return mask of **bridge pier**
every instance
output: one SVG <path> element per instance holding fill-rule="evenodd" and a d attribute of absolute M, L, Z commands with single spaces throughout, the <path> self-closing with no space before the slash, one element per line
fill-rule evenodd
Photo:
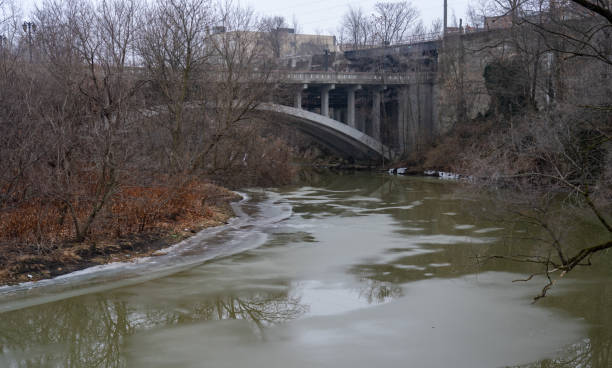
<path fill-rule="evenodd" d="M 324 117 L 329 117 L 329 91 L 335 89 L 335 84 L 332 84 L 328 85 L 323 85 L 321 88 L 321 115 L 326 116 Z"/>
<path fill-rule="evenodd" d="M 423 98 L 425 92 L 424 85 L 417 83 L 410 86 L 410 91 L 408 105 L 410 108 L 410 113 L 407 127 L 409 136 L 409 143 L 412 150 L 417 149 L 425 133 L 423 129 L 425 122 L 426 114 L 423 113 L 426 110 L 427 98 Z"/>
<path fill-rule="evenodd" d="M 361 89 L 361 85 L 353 85 L 348 87 L 347 92 L 347 123 L 351 128 L 356 128 L 355 117 L 355 94 L 356 90 Z"/>
<path fill-rule="evenodd" d="M 342 110 L 338 108 L 334 108 L 332 113 L 330 113 L 330 116 L 332 116 L 334 120 L 341 121 L 342 121 Z"/>
<path fill-rule="evenodd" d="M 386 86 L 381 86 L 379 87 L 375 87 L 372 92 L 373 93 L 372 106 L 372 137 L 376 139 L 376 140 L 380 140 L 381 124 L 381 106 L 382 98 L 381 94 L 386 88 Z"/>
<path fill-rule="evenodd" d="M 380 103 L 382 102 L 381 93 L 388 87 L 384 86 L 379 87 L 374 87 L 372 94 L 372 137 L 375 139 L 380 140 Z"/>
<path fill-rule="evenodd" d="M 408 88 L 404 86 L 398 88 L 397 99 L 398 108 L 397 121 L 397 142 L 399 150 L 399 153 L 405 153 L 407 146 L 407 140 L 408 126 L 409 114 L 408 110 L 410 102 L 409 99 Z"/>
<path fill-rule="evenodd" d="M 295 97 L 294 107 L 300 109 L 302 108 L 302 91 L 308 88 L 308 84 L 303 84 L 300 89 L 296 92 Z"/>

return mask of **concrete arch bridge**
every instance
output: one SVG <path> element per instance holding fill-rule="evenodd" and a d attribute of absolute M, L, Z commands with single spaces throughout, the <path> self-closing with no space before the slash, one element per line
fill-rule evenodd
<path fill-rule="evenodd" d="M 431 72 L 420 72 L 389 74 L 358 72 L 332 72 L 314 71 L 304 72 L 291 71 L 278 73 L 273 80 L 288 93 L 282 101 L 262 103 L 256 108 L 257 112 L 277 116 L 276 122 L 297 128 L 336 152 L 360 160 L 381 159 L 392 160 L 409 151 L 417 140 L 432 133 L 437 111 L 433 102 L 437 87 L 436 74 Z M 145 111 L 147 115 L 158 114 L 163 107 L 159 106 Z"/>
<path fill-rule="evenodd" d="M 359 159 L 385 158 L 391 160 L 409 150 L 413 142 L 433 128 L 435 110 L 433 102 L 434 88 L 436 81 L 436 74 L 422 72 L 387 74 L 352 72 L 300 72 L 290 71 L 277 76 L 280 85 L 293 96 L 293 101 L 286 100 L 279 103 L 264 103 L 257 107 L 259 111 L 278 115 L 278 122 L 293 126 L 311 136 L 335 151 Z"/>
<path fill-rule="evenodd" d="M 360 131 L 341 122 L 319 114 L 302 109 L 278 104 L 268 103 L 258 105 L 257 110 L 278 116 L 277 122 L 283 123 L 296 128 L 301 131 L 314 138 L 337 153 L 341 153 L 360 160 L 383 157 L 388 160 L 392 160 L 396 155 L 394 151 L 380 141 Z"/>

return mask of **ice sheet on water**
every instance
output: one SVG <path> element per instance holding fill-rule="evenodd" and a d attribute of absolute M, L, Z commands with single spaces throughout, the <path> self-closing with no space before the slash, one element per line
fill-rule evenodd
<path fill-rule="evenodd" d="M 235 212 L 238 216 L 225 225 L 205 230 L 164 250 L 160 256 L 139 258 L 129 262 L 118 262 L 92 267 L 50 279 L 0 287 L 0 312 L 89 293 L 97 292 L 161 277 L 193 267 L 211 259 L 235 254 L 262 245 L 268 237 L 264 230 L 274 228 L 275 224 L 292 216 L 292 207 L 288 204 L 279 202 L 280 196 L 269 191 L 268 198 L 256 204 L 259 213 L 251 216 L 246 215 L 241 207 L 248 204 L 251 198 L 245 193 L 240 193 L 244 198 L 237 203 L 232 204 Z"/>

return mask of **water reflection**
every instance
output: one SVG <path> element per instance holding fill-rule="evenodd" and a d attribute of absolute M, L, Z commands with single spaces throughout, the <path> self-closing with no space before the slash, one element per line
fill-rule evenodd
<path fill-rule="evenodd" d="M 595 285 L 588 283 L 584 283 L 564 294 L 557 295 L 544 302 L 550 307 L 562 307 L 573 315 L 580 316 L 590 325 L 588 336 L 580 342 L 566 347 L 559 358 L 545 360 L 539 363 L 521 366 L 521 368 L 541 367 L 552 368 L 572 368 L 576 367 L 597 368 L 609 368 L 612 361 L 612 316 L 609 309 L 612 304 L 612 283 L 608 281 L 601 284 Z M 606 263 L 610 264 L 608 258 Z"/>
<path fill-rule="evenodd" d="M 586 338 L 581 342 L 565 347 L 562 353 L 562 357 L 553 359 L 546 359 L 538 362 L 517 366 L 514 368 L 574 368 L 578 367 L 589 368 L 607 368 L 612 358 L 612 337 L 609 331 L 600 331 L 605 329 L 600 329 L 595 334 L 591 333 L 590 337 Z"/>
<path fill-rule="evenodd" d="M 122 365 L 121 355 L 123 339 L 134 331 L 134 322 L 130 317 L 126 303 L 99 297 L 84 303 L 71 301 L 56 303 L 32 310 L 4 314 L 0 323 L 2 334 L 0 338 L 1 350 L 0 365 L 8 367 L 65 366 L 68 367 L 113 367 Z"/>
<path fill-rule="evenodd" d="M 362 278 L 360 281 L 362 285 L 360 289 L 359 295 L 369 303 L 384 303 L 390 301 L 391 299 L 398 298 L 403 296 L 403 290 L 400 286 L 367 278 Z"/>
<path fill-rule="evenodd" d="M 276 296 L 272 295 L 267 295 L 257 296 L 250 298 L 239 298 L 235 296 L 228 296 L 211 300 L 195 305 L 192 318 L 198 320 L 244 320 L 252 322 L 260 329 L 275 324 L 289 321 L 302 315 L 308 310 L 307 306 L 300 304 L 299 298 L 288 298 L 284 293 Z"/>
<path fill-rule="evenodd" d="M 538 362 L 519 366 L 515 366 L 515 368 L 572 368 L 581 367 L 588 368 L 609 367 L 608 363 L 611 357 L 610 354 L 611 348 L 609 343 L 610 339 L 607 340 L 609 346 L 593 346 L 591 339 L 587 338 L 582 342 L 566 347 L 563 353 L 564 357 L 553 359 L 548 359 Z"/>
<path fill-rule="evenodd" d="M 69 300 L 4 314 L 0 323 L 0 367 L 42 367 L 51 366 L 74 367 L 114 367 L 127 366 L 124 355 L 125 339 L 137 331 L 154 329 L 203 321 L 242 320 L 254 325 L 253 332 L 260 336 L 265 327 L 295 319 L 307 311 L 307 306 L 300 304 L 299 298 L 288 297 L 286 293 L 265 293 L 249 296 L 221 295 L 213 298 L 209 297 L 188 306 L 182 305 L 175 305 L 169 308 L 157 308 L 152 305 L 131 304 L 119 298 L 109 299 L 105 296 L 88 297 L 87 300 Z"/>

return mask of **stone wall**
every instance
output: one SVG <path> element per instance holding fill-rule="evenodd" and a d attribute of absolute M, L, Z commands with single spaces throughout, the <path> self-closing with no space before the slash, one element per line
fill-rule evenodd
<path fill-rule="evenodd" d="M 534 31 L 526 27 L 465 34 L 447 35 L 439 52 L 439 65 L 438 132 L 443 133 L 449 130 L 457 121 L 475 119 L 480 115 L 484 116 L 493 109 L 494 95 L 488 88 L 484 76 L 485 68 L 492 63 L 500 61 L 509 64 L 514 63 L 521 71 L 515 75 L 516 83 L 524 83 L 528 97 L 535 91 L 533 108 L 542 109 L 560 101 L 577 105 L 594 105 L 609 104 L 612 93 L 612 66 L 590 57 L 575 57 L 546 50 L 545 45 Z M 461 107 L 463 103 L 465 107 L 463 118 Z M 540 55 L 536 59 L 533 55 Z"/>

